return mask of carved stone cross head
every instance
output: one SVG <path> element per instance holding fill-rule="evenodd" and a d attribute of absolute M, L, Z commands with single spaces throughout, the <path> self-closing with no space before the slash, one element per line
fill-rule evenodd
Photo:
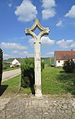
<path fill-rule="evenodd" d="M 48 27 L 46 28 L 43 27 L 40 23 L 38 19 L 36 19 L 32 27 L 28 29 L 25 30 L 25 32 L 27 35 L 31 35 L 35 40 L 37 39 L 41 40 L 41 38 L 43 35 L 47 35 L 49 32 L 49 28 Z M 40 32 L 37 36 L 34 32 L 34 31 L 37 27 L 40 31 Z"/>

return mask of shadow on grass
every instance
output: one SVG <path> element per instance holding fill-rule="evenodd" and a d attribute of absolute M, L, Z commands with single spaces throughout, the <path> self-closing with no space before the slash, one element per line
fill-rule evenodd
<path fill-rule="evenodd" d="M 4 93 L 8 86 L 9 85 L 1 85 L 0 88 L 0 96 Z"/>
<path fill-rule="evenodd" d="M 33 95 L 35 95 L 35 91 L 34 86 L 31 86 L 30 88 Z"/>
<path fill-rule="evenodd" d="M 23 80 L 21 82 L 21 87 L 26 88 L 30 87 L 29 88 L 31 89 L 31 92 L 34 96 L 35 92 L 34 83 L 34 79 L 30 77 L 25 76 Z"/>
<path fill-rule="evenodd" d="M 75 95 L 75 72 L 73 73 L 65 73 L 64 71 L 60 71 L 60 75 L 57 76 L 57 79 L 60 80 L 61 84 L 62 82 L 65 90 L 65 91 L 71 93 L 73 95 Z"/>

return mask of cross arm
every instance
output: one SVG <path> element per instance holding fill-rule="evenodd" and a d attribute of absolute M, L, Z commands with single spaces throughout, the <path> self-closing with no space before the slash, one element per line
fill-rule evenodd
<path fill-rule="evenodd" d="M 34 38 L 37 38 L 36 34 L 29 29 L 26 29 L 25 31 L 26 35 L 30 35 Z"/>
<path fill-rule="evenodd" d="M 49 31 L 50 31 L 48 27 L 45 29 L 41 32 L 40 31 L 39 38 L 40 38 L 45 35 L 48 35 Z"/>

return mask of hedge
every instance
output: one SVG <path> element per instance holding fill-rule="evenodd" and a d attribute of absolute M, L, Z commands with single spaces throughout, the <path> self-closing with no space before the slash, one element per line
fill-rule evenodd
<path fill-rule="evenodd" d="M 33 87 L 35 82 L 34 79 L 34 59 L 32 58 L 25 58 L 27 59 L 23 59 L 21 65 L 21 86 L 26 88 L 29 87 Z M 41 64 L 41 69 L 45 68 L 44 67 L 44 60 Z"/>
<path fill-rule="evenodd" d="M 21 86 L 24 87 L 29 87 L 34 85 L 34 64 L 33 59 L 25 58 L 27 59 L 23 59 L 21 65 Z"/>

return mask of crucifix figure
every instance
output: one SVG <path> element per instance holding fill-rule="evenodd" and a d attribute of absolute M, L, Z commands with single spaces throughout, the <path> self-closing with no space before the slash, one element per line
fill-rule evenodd
<path fill-rule="evenodd" d="M 34 50 L 35 54 L 34 55 L 35 69 L 35 96 L 40 97 L 42 96 L 41 85 L 41 53 L 40 49 L 41 41 L 41 37 L 48 34 L 49 32 L 49 28 L 44 28 L 40 23 L 38 19 L 37 18 L 34 22 L 33 26 L 30 28 L 25 30 L 25 32 L 27 35 L 31 35 L 33 37 L 34 41 Z M 37 27 L 40 31 L 40 32 L 37 36 L 34 32 L 34 31 Z"/>

